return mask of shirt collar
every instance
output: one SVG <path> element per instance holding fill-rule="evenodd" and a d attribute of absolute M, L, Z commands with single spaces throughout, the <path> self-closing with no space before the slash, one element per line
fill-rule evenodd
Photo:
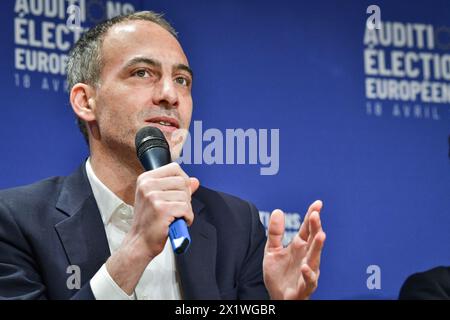
<path fill-rule="evenodd" d="M 114 212 L 120 207 L 127 207 L 132 210 L 132 207 L 128 205 L 124 202 L 107 187 L 105 186 L 95 174 L 91 165 L 90 156 L 86 162 L 86 171 L 88 179 L 90 184 L 102 218 L 104 225 L 108 224 Z"/>

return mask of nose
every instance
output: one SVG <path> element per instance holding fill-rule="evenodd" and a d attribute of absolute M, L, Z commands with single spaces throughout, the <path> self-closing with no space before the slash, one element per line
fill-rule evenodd
<path fill-rule="evenodd" d="M 156 105 L 163 106 L 167 108 L 177 108 L 179 103 L 178 96 L 173 79 L 169 76 L 161 77 L 156 86 L 153 97 L 153 103 Z"/>

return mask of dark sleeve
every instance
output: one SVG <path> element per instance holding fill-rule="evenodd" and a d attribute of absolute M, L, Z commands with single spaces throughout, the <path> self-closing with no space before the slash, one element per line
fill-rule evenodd
<path fill-rule="evenodd" d="M 39 269 L 33 256 L 32 250 L 27 240 L 7 207 L 0 202 L 0 300 L 18 300 L 47 299 L 45 286 L 40 275 Z M 71 299 L 95 299 L 88 281 Z"/>
<path fill-rule="evenodd" d="M 399 299 L 402 300 L 431 300 L 450 299 L 450 267 L 439 267 L 423 272 L 414 274 L 408 277 L 400 290 Z"/>
<path fill-rule="evenodd" d="M 32 256 L 31 249 L 18 226 L 7 208 L 0 202 L 0 299 L 46 299 L 44 286 Z"/>
<path fill-rule="evenodd" d="M 262 267 L 263 265 L 264 250 L 266 241 L 266 236 L 265 229 L 260 220 L 257 208 L 253 205 L 249 203 L 249 207 L 251 215 L 251 230 L 249 248 L 248 247 L 246 258 L 243 264 L 243 268 L 239 280 L 238 299 L 247 300 L 247 299 L 258 300 L 266 300 L 270 298 L 264 284 Z"/>

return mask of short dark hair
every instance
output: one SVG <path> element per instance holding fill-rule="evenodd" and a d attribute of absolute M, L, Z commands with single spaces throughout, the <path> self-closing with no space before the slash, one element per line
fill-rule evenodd
<path fill-rule="evenodd" d="M 90 29 L 80 37 L 71 50 L 68 57 L 67 66 L 67 76 L 68 90 L 70 92 L 75 84 L 79 83 L 83 83 L 96 86 L 98 83 L 103 65 L 101 48 L 106 33 L 114 25 L 128 21 L 134 21 L 138 20 L 149 21 L 157 24 L 165 29 L 177 39 L 177 33 L 167 20 L 163 19 L 163 14 L 157 13 L 150 11 L 141 11 L 125 15 L 121 15 L 104 21 Z M 89 142 L 87 128 L 85 122 L 77 116 L 78 126 L 88 144 Z"/>

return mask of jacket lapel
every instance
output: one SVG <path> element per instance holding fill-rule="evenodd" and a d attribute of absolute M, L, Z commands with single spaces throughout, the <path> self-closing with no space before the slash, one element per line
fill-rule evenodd
<path fill-rule="evenodd" d="M 217 242 L 216 231 L 215 227 L 204 219 L 205 210 L 204 209 L 204 204 L 195 198 L 192 198 L 192 205 L 195 217 L 194 222 L 189 229 L 192 242 L 186 253 L 176 256 L 177 268 L 179 272 L 181 280 L 184 298 L 188 300 L 199 299 L 220 299 L 219 291 L 216 280 L 216 262 Z"/>
<path fill-rule="evenodd" d="M 103 223 L 85 171 L 84 166 L 82 166 L 73 174 L 65 179 L 57 202 L 56 207 L 68 217 L 54 225 L 59 236 L 70 264 L 79 266 L 81 271 L 81 283 L 83 284 L 91 278 L 108 258 L 110 254 L 109 248 Z"/>

